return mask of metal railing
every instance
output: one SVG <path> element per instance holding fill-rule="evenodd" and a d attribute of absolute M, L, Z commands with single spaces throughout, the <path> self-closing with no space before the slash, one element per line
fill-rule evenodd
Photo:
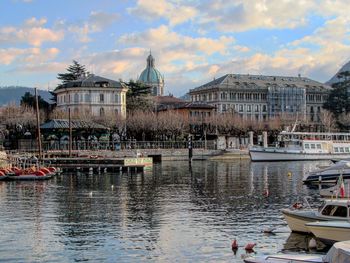
<path fill-rule="evenodd" d="M 72 146 L 72 150 L 109 150 L 116 151 L 120 150 L 139 149 L 188 149 L 188 141 L 123 141 L 119 142 L 101 141 L 73 141 Z M 43 151 L 65 150 L 69 150 L 69 141 L 43 141 Z M 209 141 L 192 141 L 192 149 L 201 149 L 216 150 L 216 141 L 211 140 Z"/>

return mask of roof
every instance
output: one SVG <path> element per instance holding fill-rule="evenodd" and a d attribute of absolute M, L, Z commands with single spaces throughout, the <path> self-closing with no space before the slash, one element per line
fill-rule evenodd
<path fill-rule="evenodd" d="M 157 104 L 172 104 L 181 103 L 185 103 L 185 101 L 179 98 L 172 96 L 158 96 L 154 97 L 154 99 Z"/>
<path fill-rule="evenodd" d="M 192 102 L 184 102 L 180 103 L 174 104 L 170 106 L 164 105 L 164 104 L 159 106 L 157 109 L 158 111 L 162 111 L 180 109 L 200 109 L 205 110 L 203 109 L 211 110 L 216 108 L 212 105 L 204 103 Z"/>
<path fill-rule="evenodd" d="M 55 90 L 70 88 L 82 87 L 89 88 L 101 87 L 106 88 L 120 88 L 125 87 L 120 82 L 95 75 L 91 74 L 87 76 L 86 76 L 74 81 L 68 82 L 64 84 L 58 86 Z"/>
<path fill-rule="evenodd" d="M 328 90 L 331 89 L 328 85 L 303 77 L 277 76 L 254 75 L 244 74 L 227 74 L 223 76 L 198 87 L 190 90 L 190 92 L 198 91 L 221 86 L 221 87 L 238 88 L 267 88 L 272 86 L 287 87 L 310 88 L 315 88 Z"/>
<path fill-rule="evenodd" d="M 71 120 L 71 123 L 72 129 L 100 129 L 107 130 L 108 128 L 102 125 L 92 122 L 88 122 L 80 120 Z M 45 123 L 40 126 L 41 129 L 69 129 L 69 120 L 65 119 L 54 119 Z"/>
<path fill-rule="evenodd" d="M 154 63 L 154 59 L 152 55 L 150 54 L 147 59 L 147 66 L 142 72 L 138 80 L 141 82 L 148 84 L 150 84 L 157 83 L 155 84 L 163 83 L 164 81 L 164 79 L 160 72 L 155 68 Z"/>

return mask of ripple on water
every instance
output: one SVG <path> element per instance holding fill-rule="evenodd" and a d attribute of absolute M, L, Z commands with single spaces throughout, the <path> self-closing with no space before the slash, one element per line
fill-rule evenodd
<path fill-rule="evenodd" d="M 163 262 L 243 262 L 242 258 L 247 255 L 242 246 L 249 242 L 256 242 L 255 254 L 275 253 L 282 250 L 307 249 L 308 236 L 297 236 L 290 234 L 279 209 L 289 206 L 295 199 L 297 194 L 312 196 L 311 203 L 318 205 L 317 190 L 309 189 L 302 184 L 302 179 L 306 171 L 315 164 L 306 162 L 284 163 L 252 163 L 248 161 L 216 162 L 207 162 L 193 162 L 190 170 L 187 162 L 165 162 L 161 165 L 156 165 L 151 173 L 134 175 L 118 174 L 66 174 L 46 182 L 0 182 L 0 223 L 7 226 L 0 229 L 0 252 L 2 260 L 8 262 L 71 262 L 75 261 L 104 262 L 138 262 L 142 261 Z M 231 242 L 235 237 L 241 246 L 235 255 L 231 250 Z M 281 230 L 274 234 L 264 234 L 263 230 L 272 227 Z M 292 178 L 286 177 L 286 171 L 292 171 Z M 264 196 L 265 189 L 269 189 L 269 197 Z"/>

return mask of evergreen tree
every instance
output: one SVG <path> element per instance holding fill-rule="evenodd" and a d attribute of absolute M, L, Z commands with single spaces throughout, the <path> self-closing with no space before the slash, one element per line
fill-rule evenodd
<path fill-rule="evenodd" d="M 345 114 L 350 112 L 350 98 L 349 94 L 350 88 L 350 72 L 346 70 L 346 72 L 339 73 L 337 77 L 341 79 L 341 81 L 336 83 L 332 85 L 333 88 L 328 97 L 326 102 L 324 103 L 323 108 L 332 112 L 337 119 L 342 113 L 346 113 Z"/>
<path fill-rule="evenodd" d="M 35 96 L 30 93 L 31 92 L 26 92 L 21 98 L 20 105 L 25 106 L 32 107 L 30 108 L 34 108 L 36 107 L 36 103 Z M 38 101 L 39 109 L 41 109 L 48 110 L 50 106 L 48 102 L 47 103 L 44 99 L 43 100 L 39 94 L 38 97 Z"/>
<path fill-rule="evenodd" d="M 151 88 L 148 86 L 140 82 L 136 82 L 132 80 L 131 80 L 127 83 L 123 82 L 128 88 L 128 90 L 126 96 L 127 111 L 129 112 L 138 111 L 152 111 L 154 108 L 152 97 L 150 96 L 151 92 Z"/>
<path fill-rule="evenodd" d="M 61 80 L 62 82 L 62 84 L 79 79 L 82 76 L 89 73 L 85 70 L 85 66 L 80 64 L 75 60 L 73 60 L 73 64 L 68 67 L 67 69 L 67 73 L 59 73 L 57 77 L 57 79 Z"/>

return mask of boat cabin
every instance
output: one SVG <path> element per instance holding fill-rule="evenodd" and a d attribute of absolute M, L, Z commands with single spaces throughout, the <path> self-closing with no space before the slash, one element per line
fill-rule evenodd
<path fill-rule="evenodd" d="M 293 148 L 297 149 L 299 147 L 300 150 L 306 153 L 316 153 L 325 154 L 332 153 L 346 154 L 346 153 L 350 154 L 350 133 L 313 133 L 291 132 L 281 132 L 278 139 L 279 141 L 278 146 L 286 148 Z"/>
<path fill-rule="evenodd" d="M 319 211 L 321 215 L 329 218 L 330 217 L 335 219 L 337 218 L 341 219 L 345 218 L 349 218 L 349 211 L 350 203 L 346 202 L 333 202 L 325 201 L 321 207 L 320 207 Z"/>

